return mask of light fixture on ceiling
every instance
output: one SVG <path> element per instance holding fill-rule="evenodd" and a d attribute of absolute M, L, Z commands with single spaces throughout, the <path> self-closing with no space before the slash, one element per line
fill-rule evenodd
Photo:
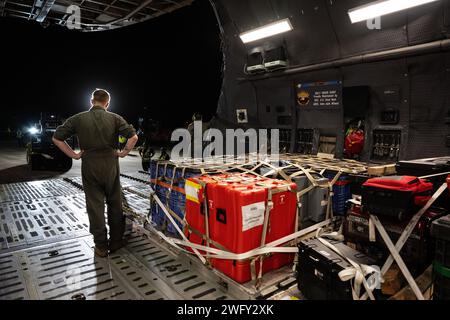
<path fill-rule="evenodd" d="M 285 19 L 254 29 L 244 33 L 240 34 L 240 37 L 244 43 L 248 43 L 262 39 L 267 38 L 272 36 L 290 31 L 294 30 L 293 29 L 292 25 L 289 19 Z"/>
<path fill-rule="evenodd" d="M 437 1 L 439 0 L 380 0 L 349 10 L 348 13 L 352 23 L 355 23 L 372 19 L 396 12 L 411 8 L 425 4 Z"/>

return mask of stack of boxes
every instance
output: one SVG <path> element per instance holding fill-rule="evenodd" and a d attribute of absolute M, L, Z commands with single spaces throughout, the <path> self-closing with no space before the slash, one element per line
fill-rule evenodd
<path fill-rule="evenodd" d="M 333 213 L 336 215 L 345 216 L 347 209 L 347 201 L 352 198 L 350 182 L 348 176 L 342 174 L 333 186 Z M 328 173 L 324 175 L 331 181 L 335 178 L 336 173 Z"/>
<path fill-rule="evenodd" d="M 300 214 L 300 227 L 303 229 L 311 226 L 325 220 L 329 197 L 329 179 L 318 173 L 313 171 L 309 171 L 317 186 L 301 197 L 300 201 L 301 205 Z M 281 161 L 278 163 L 270 163 L 277 168 L 281 168 L 285 175 L 289 176 L 294 175 L 291 179 L 297 186 L 297 192 L 304 190 L 310 187 L 313 183 L 303 174 L 296 174 L 301 170 L 286 161 Z M 283 179 L 283 176 L 275 171 L 274 169 L 263 166 L 261 166 L 258 173 L 267 177 L 279 179 Z"/>
<path fill-rule="evenodd" d="M 176 164 L 169 161 L 159 161 L 150 163 L 150 172 L 151 184 L 161 202 L 172 214 L 177 225 L 193 243 L 207 245 L 205 238 L 206 232 L 218 249 L 239 254 L 258 248 L 261 244 L 264 217 L 266 213 L 269 190 L 286 187 L 285 191 L 275 193 L 273 197 L 273 207 L 270 211 L 267 232 L 266 243 L 279 239 L 296 231 L 297 213 L 301 213 L 298 221 L 301 228 L 308 227 L 324 220 L 329 200 L 329 182 L 334 176 L 326 177 L 313 171 L 309 171 L 317 186 L 300 198 L 301 209 L 297 211 L 297 193 L 310 187 L 312 183 L 299 168 L 291 165 L 288 161 L 272 162 L 271 166 L 283 168 L 284 174 L 280 175 L 277 171 L 266 165 L 249 164 L 245 169 L 256 169 L 255 175 L 242 173 L 242 168 L 230 166 L 198 165 L 187 163 Z M 252 279 L 251 260 L 237 261 L 218 259 L 211 259 L 211 266 L 238 282 L 244 283 Z M 151 220 L 155 228 L 172 237 L 179 237 L 177 230 L 157 203 L 151 200 Z M 293 254 L 270 254 L 265 257 L 262 266 L 256 261 L 256 273 L 262 268 L 263 273 L 277 269 L 293 261 Z M 335 213 L 342 214 L 345 210 L 345 203 L 350 196 L 349 186 L 346 178 L 341 178 L 336 184 L 334 189 L 336 201 L 340 202 L 334 205 Z M 282 179 L 287 175 L 294 175 L 291 183 Z M 256 174 L 268 176 L 262 178 Z"/>
<path fill-rule="evenodd" d="M 199 169 L 194 167 L 179 167 L 170 162 L 163 162 L 151 162 L 150 167 L 151 184 L 154 189 L 156 194 L 163 204 L 179 217 L 179 219 L 174 218 L 179 228 L 183 230 L 183 226 L 181 222 L 184 218 L 186 202 L 185 187 L 185 182 L 187 178 L 197 176 L 201 173 Z M 175 227 L 169 220 L 164 212 L 155 201 L 151 201 L 151 220 L 157 229 L 164 232 L 169 236 L 178 237 L 180 236 Z"/>

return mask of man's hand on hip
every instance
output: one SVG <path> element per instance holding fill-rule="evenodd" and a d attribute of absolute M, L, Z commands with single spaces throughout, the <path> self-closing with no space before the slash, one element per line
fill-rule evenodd
<path fill-rule="evenodd" d="M 138 136 L 136 135 L 132 136 L 134 137 L 129 138 L 125 147 L 122 151 L 117 153 L 117 156 L 121 158 L 125 158 L 131 151 L 135 146 L 138 140 Z"/>
<path fill-rule="evenodd" d="M 59 140 L 54 137 L 53 136 L 52 140 L 55 145 L 67 156 L 75 160 L 79 160 L 82 158 L 83 152 L 82 150 L 80 153 L 73 152 L 75 151 L 64 141 Z"/>
<path fill-rule="evenodd" d="M 74 156 L 71 158 L 75 160 L 80 160 L 82 158 L 84 151 L 80 151 L 82 152 L 76 153 L 74 151 Z"/>
<path fill-rule="evenodd" d="M 128 156 L 128 155 L 131 150 L 129 150 L 125 149 L 119 152 L 117 152 L 117 156 L 120 158 L 124 158 Z"/>

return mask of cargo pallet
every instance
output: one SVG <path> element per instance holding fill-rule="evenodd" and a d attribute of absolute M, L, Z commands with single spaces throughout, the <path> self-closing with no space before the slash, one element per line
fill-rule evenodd
<path fill-rule="evenodd" d="M 297 281 L 294 269 L 292 265 L 286 266 L 263 275 L 260 282 L 262 285 L 256 286 L 254 280 L 244 284 L 240 284 L 215 269 L 208 267 L 194 254 L 190 254 L 185 251 L 179 250 L 172 245 L 169 245 L 170 239 L 160 231 L 156 229 L 147 221 L 141 229 L 141 231 L 151 237 L 155 237 L 160 240 L 160 244 L 166 246 L 166 250 L 172 250 L 184 259 L 188 259 L 191 265 L 199 272 L 203 273 L 206 268 L 209 272 L 205 274 L 213 281 L 219 283 L 229 292 L 240 299 L 271 299 L 285 295 L 289 292 L 301 298 L 301 294 L 297 289 Z M 151 188 L 149 181 L 150 175 L 144 172 L 139 172 L 140 177 L 121 174 L 123 178 L 140 182 L 147 185 L 146 194 L 131 188 L 125 188 L 126 191 L 131 191 L 137 195 L 143 197 L 148 197 L 149 189 L 153 197 L 158 198 L 155 193 Z M 303 239 L 313 237 L 318 228 L 326 227 L 340 220 L 339 218 L 327 220 L 300 232 L 304 235 L 293 238 L 299 241 Z M 137 216 L 133 211 L 128 208 L 128 213 L 135 217 Z M 157 199 L 161 207 L 167 210 L 159 198 Z M 142 223 L 142 219 L 138 217 L 134 220 Z M 168 211 L 166 216 L 170 216 Z"/>
<path fill-rule="evenodd" d="M 257 161 L 254 163 L 249 163 L 245 166 L 229 164 L 223 167 L 219 167 L 218 171 L 223 173 L 241 171 L 247 174 L 252 174 L 258 176 L 280 176 L 287 181 L 291 181 L 291 178 L 300 174 L 305 174 L 311 181 L 315 187 L 315 185 L 310 173 L 320 170 L 320 174 L 324 174 L 331 175 L 329 185 L 331 195 L 328 204 L 326 219 L 324 224 L 312 226 L 309 231 L 313 233 L 318 230 L 331 224 L 331 220 L 327 220 L 333 217 L 332 197 L 335 183 L 341 180 L 341 175 L 346 173 L 357 174 L 368 174 L 368 168 L 362 164 L 355 161 L 349 161 L 320 159 L 316 157 L 305 156 L 295 157 L 289 155 L 284 157 L 289 161 L 282 160 L 278 162 L 279 167 L 272 165 L 272 163 L 263 161 Z M 424 297 L 398 253 L 401 249 L 401 245 L 396 248 L 388 242 L 390 242 L 389 237 L 382 234 L 385 232 L 383 227 L 376 217 L 371 216 L 371 221 L 382 235 L 383 239 L 387 244 L 391 253 L 395 258 L 390 257 L 384 266 L 382 273 L 384 275 L 391 265 L 394 259 L 400 266 L 401 271 L 406 278 L 409 285 L 418 299 L 422 300 Z M 175 225 L 175 221 L 171 215 L 175 216 L 161 201 L 156 193 L 152 192 L 151 196 L 157 203 L 172 224 Z M 296 232 L 296 236 L 289 238 L 291 245 L 297 243 L 301 240 L 299 236 L 305 236 L 309 233 Z M 189 246 L 189 242 L 179 228 L 175 226 L 181 236 L 184 240 L 177 243 Z M 261 291 L 258 285 L 258 281 L 253 284 L 254 292 L 262 296 L 265 288 Z M 376 299 L 366 287 L 366 294 L 357 298 L 368 299 Z M 191 247 L 203 263 L 207 263 L 200 254 L 194 247 Z M 262 174 L 256 171 L 263 167 L 268 167 L 269 171 Z M 403 241 L 409 237 L 408 230 L 405 230 Z M 184 167 L 185 163 L 175 164 L 175 168 Z M 160 231 L 159 235 L 168 242 L 172 242 L 161 233 Z M 309 190 L 297 192 L 299 196 L 305 194 Z M 210 248 L 201 246 L 196 249 L 206 250 Z M 158 165 L 156 168 L 156 179 L 158 179 Z M 290 175 L 292 171 L 288 169 L 294 169 L 298 171 Z M 173 163 L 168 162 L 161 165 L 166 166 Z M 223 251 L 218 254 L 225 254 L 228 252 Z M 286 241 L 278 242 L 277 246 Z M 309 234 L 312 238 L 315 234 Z M 197 258 L 196 263 L 200 263 Z M 428 208 L 432 203 L 430 201 Z M 363 284 L 367 287 L 367 283 Z M 172 168 L 173 171 L 177 170 Z"/>

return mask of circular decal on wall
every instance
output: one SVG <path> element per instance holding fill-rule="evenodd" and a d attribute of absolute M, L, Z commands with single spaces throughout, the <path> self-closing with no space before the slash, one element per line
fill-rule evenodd
<path fill-rule="evenodd" d="M 300 106 L 307 106 L 310 102 L 310 93 L 304 90 L 297 92 L 297 101 Z"/>

